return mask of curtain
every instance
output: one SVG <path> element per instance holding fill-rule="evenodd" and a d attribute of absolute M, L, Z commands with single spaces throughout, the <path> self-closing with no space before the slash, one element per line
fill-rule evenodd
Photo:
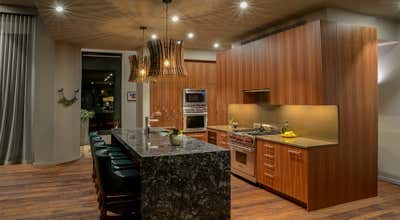
<path fill-rule="evenodd" d="M 30 140 L 31 138 L 30 132 L 31 124 L 31 98 L 33 63 L 34 27 L 34 18 L 30 16 L 10 14 L 0 14 L 0 164 L 30 163 L 32 160 L 32 153 Z"/>

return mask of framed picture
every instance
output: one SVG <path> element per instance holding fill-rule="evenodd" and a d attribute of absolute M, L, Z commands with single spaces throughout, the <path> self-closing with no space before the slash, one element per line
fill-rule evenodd
<path fill-rule="evenodd" d="M 127 94 L 127 101 L 136 101 L 136 92 L 134 91 L 128 91 Z"/>

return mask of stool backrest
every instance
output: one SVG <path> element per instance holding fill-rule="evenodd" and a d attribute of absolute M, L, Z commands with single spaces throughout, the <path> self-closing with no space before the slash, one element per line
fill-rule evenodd
<path fill-rule="evenodd" d="M 111 161 L 109 154 L 109 152 L 105 149 L 100 149 L 102 150 L 97 150 L 95 153 L 96 173 L 99 179 L 100 183 L 100 189 L 104 192 L 110 192 L 111 190 L 112 183 L 114 179 L 114 176 L 112 172 Z"/>

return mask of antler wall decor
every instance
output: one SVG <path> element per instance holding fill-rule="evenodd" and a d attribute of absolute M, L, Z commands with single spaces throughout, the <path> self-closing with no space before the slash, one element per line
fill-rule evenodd
<path fill-rule="evenodd" d="M 79 93 L 79 89 L 75 89 L 74 92 L 74 97 L 70 99 L 66 98 L 64 95 L 64 89 L 62 88 L 58 90 L 58 92 L 59 98 L 58 103 L 62 104 L 67 107 L 67 106 L 71 106 L 73 104 L 78 101 L 77 94 Z"/>

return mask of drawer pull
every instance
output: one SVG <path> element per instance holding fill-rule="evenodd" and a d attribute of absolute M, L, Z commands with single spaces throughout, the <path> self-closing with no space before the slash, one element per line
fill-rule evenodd
<path fill-rule="evenodd" d="M 293 150 L 288 150 L 288 153 L 297 155 L 301 155 L 301 152 Z"/>
<path fill-rule="evenodd" d="M 269 164 L 265 163 L 264 162 L 264 166 L 268 167 L 272 169 L 274 168 L 274 165 Z"/>
<path fill-rule="evenodd" d="M 274 156 L 269 154 L 264 154 L 265 157 L 270 158 L 274 158 Z"/>
<path fill-rule="evenodd" d="M 275 177 L 273 175 L 266 173 L 263 174 L 268 177 L 273 179 Z"/>
<path fill-rule="evenodd" d="M 264 144 L 264 147 L 271 148 L 269 149 L 274 149 L 274 146 L 268 145 L 269 144 Z"/>

